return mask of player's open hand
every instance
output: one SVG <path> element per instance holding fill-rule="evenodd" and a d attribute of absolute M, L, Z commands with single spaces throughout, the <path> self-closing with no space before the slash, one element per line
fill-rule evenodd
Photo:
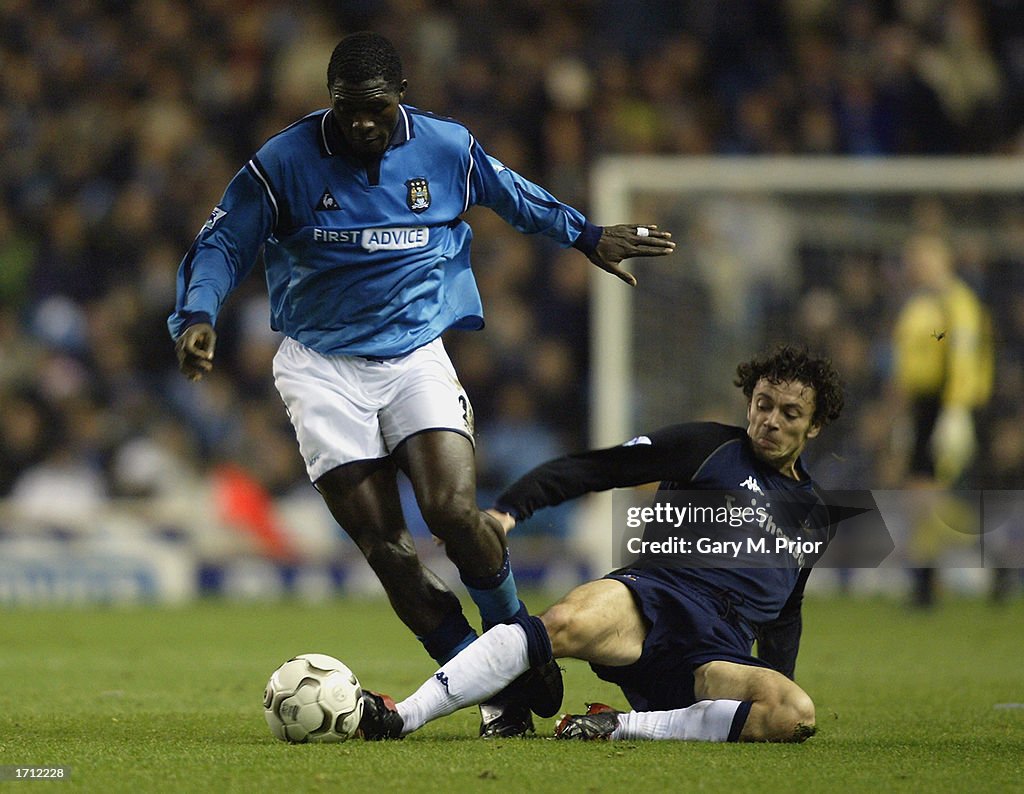
<path fill-rule="evenodd" d="M 176 351 L 180 369 L 190 380 L 195 381 L 201 380 L 204 375 L 212 370 L 214 353 L 216 342 L 216 334 L 212 326 L 207 323 L 198 323 L 185 329 L 176 342 Z"/>
<path fill-rule="evenodd" d="M 663 256 L 673 252 L 676 247 L 669 232 L 659 231 L 657 225 L 634 225 L 620 224 L 605 227 L 596 248 L 589 258 L 596 266 L 616 276 L 632 286 L 636 285 L 636 278 L 619 265 L 625 259 L 640 256 Z"/>

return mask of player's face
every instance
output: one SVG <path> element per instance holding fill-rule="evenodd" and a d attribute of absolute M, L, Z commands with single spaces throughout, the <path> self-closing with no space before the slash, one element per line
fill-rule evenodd
<path fill-rule="evenodd" d="M 359 83 L 350 83 L 338 78 L 330 88 L 331 99 L 334 117 L 345 140 L 359 157 L 380 157 L 385 150 L 395 125 L 406 84 L 404 80 L 398 88 L 391 86 L 381 77 Z"/>
<path fill-rule="evenodd" d="M 818 435 L 820 427 L 812 422 L 816 398 L 814 388 L 797 381 L 774 383 L 761 379 L 755 386 L 748 408 L 748 435 L 755 453 L 758 458 L 772 466 L 786 476 L 797 478 L 795 463 L 809 439 Z"/>

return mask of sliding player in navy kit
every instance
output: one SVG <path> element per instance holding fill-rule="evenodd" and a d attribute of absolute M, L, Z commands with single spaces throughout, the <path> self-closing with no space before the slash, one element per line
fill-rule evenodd
<path fill-rule="evenodd" d="M 313 112 L 270 139 L 234 178 L 179 268 L 176 309 L 168 320 L 183 374 L 197 381 L 213 368 L 216 317 L 228 294 L 246 277 L 263 249 L 273 328 L 286 335 L 274 360 L 274 381 L 287 407 L 310 478 L 341 526 L 354 539 L 382 583 L 396 612 L 440 664 L 476 638 L 454 593 L 420 562 L 401 512 L 395 472 L 408 473 L 426 525 L 444 544 L 488 627 L 523 614 L 510 568 L 505 534 L 495 519 L 477 509 L 472 410 L 439 337 L 448 328 L 478 329 L 483 325 L 481 301 L 469 262 L 470 228 L 460 217 L 472 205 L 488 206 L 520 232 L 544 234 L 565 246 L 575 246 L 596 265 L 633 285 L 636 279 L 619 265 L 627 257 L 668 255 L 674 247 L 669 235 L 653 226 L 599 226 L 486 154 L 465 126 L 402 104 L 407 84 L 394 46 L 376 33 L 356 33 L 339 42 L 326 70 L 331 108 Z M 489 720 L 498 712 L 487 712 L 483 732 L 503 735 L 527 729 L 528 712 L 516 725 Z"/>
<path fill-rule="evenodd" d="M 779 563 L 750 568 L 709 559 L 700 565 L 645 558 L 576 588 L 537 619 L 493 628 L 444 666 L 411 697 L 397 704 L 374 693 L 364 693 L 363 736 L 369 739 L 396 738 L 484 697 L 544 659 L 544 653 L 587 660 L 600 678 L 618 684 L 634 710 L 621 713 L 595 703 L 587 714 L 564 716 L 555 733 L 560 738 L 683 739 L 713 741 L 802 741 L 814 732 L 814 705 L 793 679 L 801 629 L 801 601 L 810 563 L 799 556 L 782 554 Z M 818 537 L 826 545 L 832 534 L 833 514 L 799 459 L 805 445 L 840 414 L 843 401 L 839 379 L 828 361 L 787 346 L 737 367 L 737 381 L 748 401 L 746 429 L 702 421 L 671 426 L 619 446 L 560 458 L 532 469 L 499 497 L 494 512 L 507 530 L 537 510 L 594 491 L 661 482 L 655 503 L 669 503 L 682 491 L 689 497 L 743 493 L 741 504 L 765 508 L 765 520 L 744 525 L 755 545 L 763 538 Z M 702 524 L 708 538 L 719 538 L 721 528 Z M 750 655 L 756 637 L 759 657 Z"/>

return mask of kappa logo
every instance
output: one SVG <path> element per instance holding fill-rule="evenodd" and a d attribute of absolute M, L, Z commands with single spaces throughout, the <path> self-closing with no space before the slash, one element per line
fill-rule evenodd
<path fill-rule="evenodd" d="M 217 223 L 228 213 L 219 206 L 215 206 L 206 222 L 204 224 L 202 228 L 203 231 L 211 231 Z"/>
<path fill-rule="evenodd" d="M 423 177 L 417 177 L 405 181 L 408 190 L 407 195 L 407 204 L 412 211 L 418 213 L 425 211 L 430 207 L 431 199 L 427 179 Z"/>
<path fill-rule="evenodd" d="M 740 484 L 740 487 L 744 487 L 751 491 L 763 496 L 763 492 L 759 484 L 752 474 Z"/>
<path fill-rule="evenodd" d="M 446 691 L 450 694 L 448 677 L 441 671 L 439 671 L 435 674 L 434 678 L 440 682 L 444 687 Z"/>
<path fill-rule="evenodd" d="M 323 194 L 315 207 L 315 211 L 337 211 L 341 210 L 341 206 L 329 191 L 325 189 Z"/>

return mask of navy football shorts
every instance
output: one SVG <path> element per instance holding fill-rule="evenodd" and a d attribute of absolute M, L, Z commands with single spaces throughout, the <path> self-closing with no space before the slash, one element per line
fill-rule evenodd
<path fill-rule="evenodd" d="M 632 664 L 624 666 L 591 665 L 598 678 L 619 685 L 633 709 L 640 711 L 664 710 L 687 707 L 696 702 L 693 671 L 707 662 L 719 660 L 761 667 L 770 667 L 751 655 L 753 634 L 734 619 L 729 619 L 729 607 L 713 594 L 699 590 L 678 577 L 678 572 L 670 569 L 623 569 L 608 574 L 605 578 L 620 581 L 630 589 L 649 627 L 640 658 Z"/>

